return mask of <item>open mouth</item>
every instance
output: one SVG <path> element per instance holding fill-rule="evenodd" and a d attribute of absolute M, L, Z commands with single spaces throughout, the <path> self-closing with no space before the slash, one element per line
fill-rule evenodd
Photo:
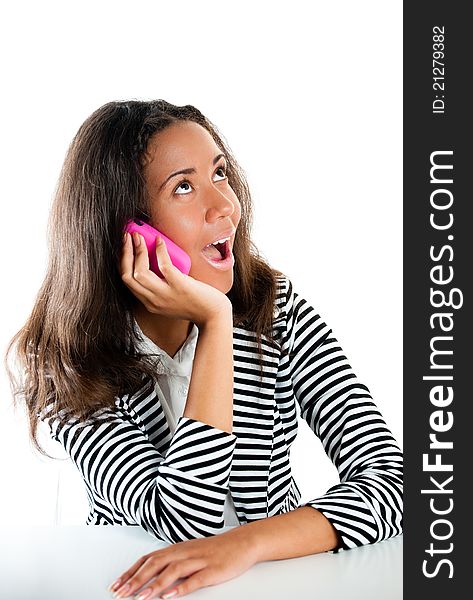
<path fill-rule="evenodd" d="M 216 261 L 220 261 L 224 260 L 229 257 L 230 253 L 230 247 L 229 240 L 227 240 L 223 243 L 211 244 L 205 247 L 202 251 L 209 259 Z"/>

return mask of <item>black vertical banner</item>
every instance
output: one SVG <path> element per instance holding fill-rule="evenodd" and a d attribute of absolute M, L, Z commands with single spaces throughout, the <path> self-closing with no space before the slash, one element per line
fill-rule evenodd
<path fill-rule="evenodd" d="M 404 598 L 451 599 L 471 597 L 471 589 L 467 582 L 470 554 L 467 541 L 473 531 L 472 502 L 467 490 L 473 477 L 471 464 L 473 436 L 471 409 L 473 394 L 468 375 L 473 375 L 472 326 L 473 229 L 471 175 L 473 171 L 471 100 L 469 95 L 473 37 L 471 22 L 466 13 L 469 3 L 426 1 L 404 3 L 404 340 L 405 509 L 404 530 Z"/>

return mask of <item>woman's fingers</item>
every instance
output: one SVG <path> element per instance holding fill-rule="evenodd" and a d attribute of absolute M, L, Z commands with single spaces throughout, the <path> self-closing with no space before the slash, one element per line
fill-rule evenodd
<path fill-rule="evenodd" d="M 172 589 L 168 590 L 166 594 L 161 597 L 167 598 L 167 594 L 175 591 L 176 593 L 168 598 L 177 597 L 180 597 L 188 594 L 200 588 L 218 583 L 212 575 L 211 569 L 204 569 L 199 571 L 198 571 L 191 575 L 183 581 L 172 587 Z"/>
<path fill-rule="evenodd" d="M 206 563 L 203 559 L 192 558 L 190 559 L 174 560 L 170 563 L 166 565 L 167 559 L 155 556 L 144 560 L 144 562 L 139 561 L 120 578 L 121 583 L 121 587 L 116 591 L 115 598 L 124 598 L 133 594 L 140 590 L 138 597 L 147 594 L 145 598 L 152 598 L 154 597 L 179 579 L 187 577 L 198 572 L 205 567 Z M 128 573 L 132 573 L 131 576 L 126 577 Z M 133 568 L 138 565 L 141 565 L 136 569 Z"/>
<path fill-rule="evenodd" d="M 162 570 L 159 574 L 150 584 L 145 586 L 138 594 L 137 599 L 142 595 L 146 600 L 157 597 L 159 593 L 161 598 L 166 598 L 175 588 L 174 584 L 179 580 L 195 574 L 201 573 L 207 563 L 201 559 L 183 559 L 185 560 L 175 561 Z M 139 589 L 144 585 L 142 584 L 136 589 Z"/>
<path fill-rule="evenodd" d="M 130 579 L 146 561 L 148 558 L 147 554 L 137 561 L 126 571 L 109 586 L 108 591 L 114 592 L 114 597 L 121 593 L 125 593 L 128 588 L 126 587 L 128 584 Z"/>
<path fill-rule="evenodd" d="M 155 250 L 159 268 L 161 272 L 164 276 L 167 279 L 171 273 L 173 266 L 172 262 L 169 255 L 166 245 L 161 237 L 157 235 L 156 242 L 156 246 Z"/>
<path fill-rule="evenodd" d="M 132 235 L 128 234 L 123 246 L 120 267 L 122 280 L 138 299 L 146 306 L 151 307 L 156 297 L 156 287 L 163 286 L 159 293 L 163 293 L 167 287 L 159 277 L 149 270 L 149 258 L 146 243 L 141 235 L 135 233 Z"/>
<path fill-rule="evenodd" d="M 135 265 L 134 242 L 131 235 L 127 233 L 123 244 L 120 265 L 120 274 L 125 284 L 130 288 L 132 292 L 138 295 L 143 293 L 145 290 L 144 286 L 139 282 L 134 279 Z"/>
<path fill-rule="evenodd" d="M 122 248 L 120 260 L 120 273 L 121 277 L 129 273 L 132 273 L 133 267 L 134 258 L 133 253 L 132 242 L 131 237 L 129 233 L 125 233 Z"/>
<path fill-rule="evenodd" d="M 135 257 L 133 278 L 152 291 L 161 285 L 165 288 L 164 283 L 175 283 L 175 273 L 179 272 L 172 263 L 166 246 L 162 238 L 157 237 L 155 251 L 158 264 L 160 270 L 165 279 L 165 281 L 150 270 L 150 263 L 146 243 L 143 237 L 137 233 L 133 233 L 133 238 L 135 253 Z"/>
<path fill-rule="evenodd" d="M 133 233 L 134 259 L 133 276 L 136 281 L 140 282 L 148 280 L 149 266 L 149 260 L 147 247 L 144 238 L 136 232 Z"/>
<path fill-rule="evenodd" d="M 241 542 L 247 539 L 245 531 L 242 527 L 229 532 L 205 538 L 183 541 L 143 556 L 127 571 L 120 577 L 119 588 L 112 586 L 112 591 L 116 591 L 115 598 L 124 598 L 138 592 L 137 598 L 146 597 L 147 600 L 155 597 L 167 598 L 176 589 L 175 597 L 185 595 L 201 587 L 217 584 L 237 576 L 257 562 L 252 554 L 248 552 L 248 544 Z M 148 595 L 143 595 L 149 590 Z"/>
<path fill-rule="evenodd" d="M 154 552 L 149 555 L 144 555 L 122 574 L 119 577 L 114 583 L 112 583 L 108 589 L 110 592 L 114 592 L 114 598 L 124 598 L 132 594 L 134 590 L 139 589 L 140 586 L 136 585 L 137 578 L 143 572 L 142 567 L 146 564 L 150 565 L 150 558 L 154 556 L 156 562 L 157 555 Z M 166 561 L 162 564 L 165 565 Z"/>

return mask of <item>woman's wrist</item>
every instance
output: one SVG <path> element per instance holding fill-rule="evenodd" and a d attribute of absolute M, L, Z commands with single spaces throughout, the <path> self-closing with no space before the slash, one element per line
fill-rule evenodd
<path fill-rule="evenodd" d="M 227 305 L 223 304 L 220 310 L 211 314 L 204 318 L 204 320 L 196 324 L 198 328 L 200 333 L 202 332 L 216 329 L 221 330 L 221 328 L 229 327 L 232 328 L 233 324 L 233 318 L 232 305 L 229 300 Z"/>
<path fill-rule="evenodd" d="M 341 543 L 338 533 L 333 526 L 320 511 L 308 506 L 304 506 L 291 511 L 242 525 L 228 532 L 241 538 L 241 542 L 255 563 L 271 560 L 278 560 L 304 556 L 336 549 Z"/>
<path fill-rule="evenodd" d="M 238 547 L 249 559 L 254 564 L 264 561 L 264 546 L 261 537 L 258 533 L 258 529 L 250 526 L 254 523 L 248 523 L 238 526 L 236 526 L 220 535 L 233 537 L 238 542 Z"/>

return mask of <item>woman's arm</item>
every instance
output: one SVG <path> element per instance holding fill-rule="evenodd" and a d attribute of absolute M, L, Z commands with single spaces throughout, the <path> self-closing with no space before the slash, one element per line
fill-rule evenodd
<path fill-rule="evenodd" d="M 142 236 L 134 232 L 132 245 L 130 235 L 125 235 L 120 264 L 120 271 L 123 282 L 147 310 L 152 314 L 164 315 L 168 317 L 190 320 L 200 329 L 194 359 L 188 396 L 183 416 L 192 419 L 197 420 L 231 434 L 233 422 L 233 308 L 231 302 L 223 293 L 212 286 L 199 281 L 180 272 L 172 263 L 165 244 L 161 238 L 156 241 L 156 256 L 163 278 L 159 277 L 150 270 L 148 251 Z"/>
<path fill-rule="evenodd" d="M 213 537 L 188 541 L 155 551 L 142 557 L 135 563 L 110 586 L 109 591 L 116 593 L 115 598 L 124 598 L 132 595 L 142 588 L 138 599 L 154 598 L 164 591 L 162 598 L 182 596 L 202 587 L 218 584 L 238 576 L 255 564 L 262 561 L 293 558 L 335 549 L 339 544 L 337 532 L 323 514 L 310 507 L 302 507 L 293 511 L 245 524 Z M 169 588 L 178 578 L 187 578 L 180 583 Z"/>
<path fill-rule="evenodd" d="M 233 416 L 233 328 L 232 308 L 230 304 L 228 309 L 199 327 L 199 334 L 193 364 L 191 379 L 186 403 L 183 416 L 198 420 L 232 434 Z"/>
<path fill-rule="evenodd" d="M 333 550 L 341 546 L 341 541 L 336 530 L 327 518 L 319 511 L 308 506 L 304 506 L 295 510 L 256 521 L 243 525 L 239 528 L 241 535 L 246 539 L 246 543 L 251 549 L 256 562 L 292 558 Z M 232 530 L 236 535 L 238 530 Z"/>
<path fill-rule="evenodd" d="M 343 548 L 350 548 L 386 539 L 402 532 L 402 453 L 374 402 L 367 387 L 358 380 L 332 331 L 308 302 L 293 291 L 291 282 L 287 279 L 287 335 L 284 346 L 290 356 L 290 378 L 295 395 L 301 407 L 301 415 L 321 441 L 325 451 L 336 467 L 340 477 L 340 483 L 335 485 L 322 496 L 305 504 L 322 512 L 340 534 Z"/>
<path fill-rule="evenodd" d="M 121 576 L 113 591 L 119 588 L 117 597 L 125 597 L 137 591 L 155 576 L 147 598 L 154 597 L 165 589 L 167 593 L 177 590 L 174 596 L 187 594 L 198 588 L 223 582 L 242 573 L 259 561 L 291 558 L 340 548 L 348 548 L 388 538 L 401 532 L 402 506 L 402 454 L 370 396 L 368 389 L 358 381 L 331 331 L 307 302 L 292 291 L 292 285 L 288 279 L 286 311 L 287 321 L 285 347 L 290 357 L 289 372 L 295 395 L 301 406 L 301 414 L 321 440 L 328 455 L 337 467 L 341 480 L 323 496 L 293 511 L 246 524 L 211 538 L 192 540 L 145 555 Z M 188 578 L 171 589 L 166 589 L 182 576 Z"/>
<path fill-rule="evenodd" d="M 151 381 L 135 394 L 115 398 L 115 407 L 99 411 L 86 423 L 74 417 L 64 422 L 55 415 L 53 404 L 42 415 L 54 440 L 60 442 L 78 469 L 92 494 L 96 509 L 101 512 L 102 522 L 122 524 L 137 524 L 156 537 L 173 542 L 212 535 L 221 531 L 224 525 L 224 507 L 236 437 L 232 432 L 232 406 L 233 386 L 232 305 L 224 295 L 213 287 L 186 276 L 172 265 L 164 243 L 158 244 L 156 250 L 160 268 L 167 280 L 162 280 L 149 270 L 149 259 L 146 247 L 136 235 L 135 256 L 129 234 L 124 241 L 120 270 L 124 282 L 151 312 L 167 311 L 177 318 L 190 318 L 200 330 L 187 405 L 170 440 L 166 437 L 169 431 L 159 399 L 160 390 Z M 140 414 L 146 414 L 147 427 L 141 421 Z"/>
<path fill-rule="evenodd" d="M 136 394 L 116 398 L 115 408 L 102 411 L 87 422 L 71 419 L 62 424 L 56 416 L 43 415 L 43 419 L 49 427 L 52 438 L 64 447 L 92 493 L 97 507 L 106 507 L 102 520 L 112 524 L 140 525 L 153 536 L 172 542 L 219 533 L 224 525 L 224 508 L 236 436 L 189 417 L 180 417 L 171 440 L 164 445 L 161 437 L 169 430 L 153 382 L 149 382 Z M 153 423 L 153 431 L 145 428 L 138 416 L 144 412 Z M 189 454 L 198 454 L 199 461 L 188 460 Z M 214 469 L 202 468 L 203 463 L 213 464 Z M 157 448 L 165 448 L 165 457 Z M 148 437 L 153 434 L 153 443 Z"/>

